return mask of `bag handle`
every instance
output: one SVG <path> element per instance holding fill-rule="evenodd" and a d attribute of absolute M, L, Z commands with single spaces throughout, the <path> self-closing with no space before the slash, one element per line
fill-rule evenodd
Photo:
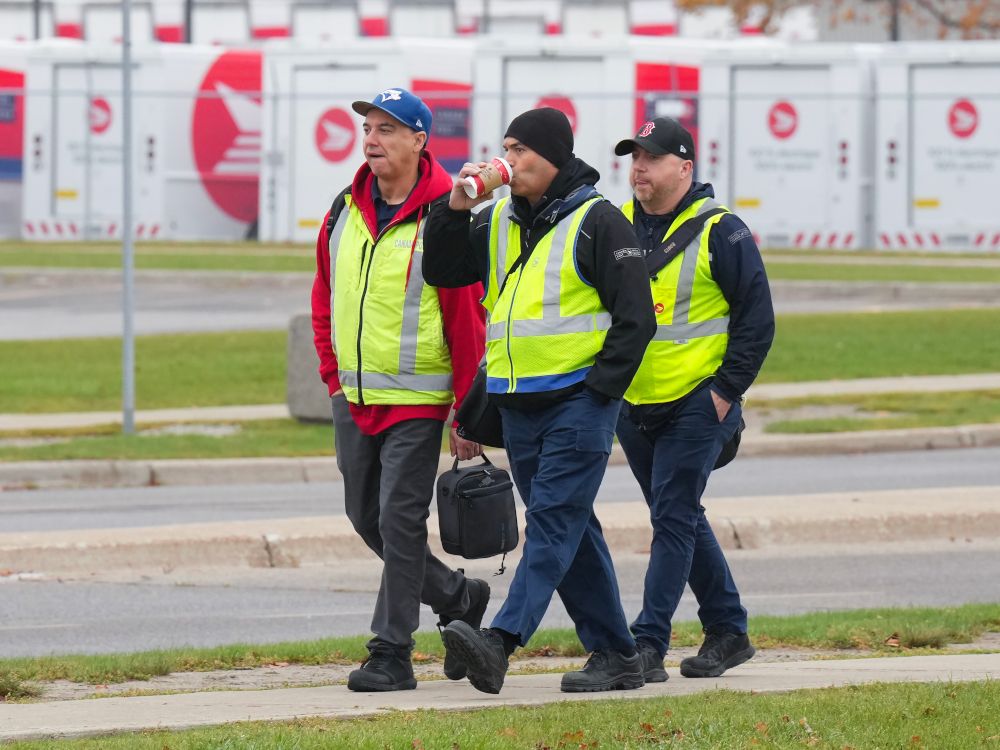
<path fill-rule="evenodd" d="M 489 466 L 491 468 L 495 468 L 495 466 L 488 458 L 485 453 L 481 453 L 478 457 L 482 458 L 483 462 L 481 465 L 485 466 Z M 453 465 L 452 471 L 457 472 L 460 459 L 456 455 Z"/>

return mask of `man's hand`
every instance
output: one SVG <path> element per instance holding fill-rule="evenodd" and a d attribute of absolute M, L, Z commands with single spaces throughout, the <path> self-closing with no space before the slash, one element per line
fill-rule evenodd
<path fill-rule="evenodd" d="M 489 164 L 485 162 L 466 163 L 459 172 L 449 198 L 449 207 L 454 210 L 470 210 L 477 205 L 492 199 L 492 192 L 478 198 L 470 198 L 465 191 L 465 177 L 476 175 Z"/>
<path fill-rule="evenodd" d="M 731 402 L 722 397 L 713 390 L 710 389 L 710 391 L 720 424 L 725 419 L 731 407 Z"/>
<path fill-rule="evenodd" d="M 475 457 L 481 455 L 482 451 L 481 445 L 477 443 L 460 437 L 457 432 L 457 428 L 453 425 L 450 429 L 449 436 L 450 455 L 459 458 L 459 460 L 467 460 Z"/>

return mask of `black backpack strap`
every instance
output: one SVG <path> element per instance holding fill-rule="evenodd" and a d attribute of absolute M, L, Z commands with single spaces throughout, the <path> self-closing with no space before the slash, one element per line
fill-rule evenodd
<path fill-rule="evenodd" d="M 723 207 L 716 207 L 692 217 L 686 221 L 664 240 L 660 246 L 648 254 L 645 258 L 648 274 L 653 277 L 684 250 L 701 230 L 706 222 L 712 217 L 728 212 Z"/>
<path fill-rule="evenodd" d="M 327 237 L 331 234 L 338 218 L 343 210 L 346 206 L 346 196 L 351 195 L 351 187 L 349 186 L 337 195 L 332 204 L 329 213 L 326 225 Z"/>

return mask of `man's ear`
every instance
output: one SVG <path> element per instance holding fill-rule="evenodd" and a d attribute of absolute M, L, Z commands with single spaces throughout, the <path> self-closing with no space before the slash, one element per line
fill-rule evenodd
<path fill-rule="evenodd" d="M 415 133 L 415 150 L 419 152 L 425 147 L 428 139 L 427 133 L 421 131 Z"/>

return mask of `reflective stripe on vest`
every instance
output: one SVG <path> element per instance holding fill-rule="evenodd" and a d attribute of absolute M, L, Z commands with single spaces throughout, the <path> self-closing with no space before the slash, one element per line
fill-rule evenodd
<path fill-rule="evenodd" d="M 597 196 L 583 202 L 545 232 L 534 247 L 528 260 L 509 276 L 506 267 L 515 264 L 513 244 L 521 245 L 521 227 L 513 222 L 509 200 L 501 199 L 490 219 L 489 238 L 490 262 L 489 285 L 482 303 L 489 313 L 487 332 L 487 387 L 490 392 L 539 392 L 568 386 L 583 379 L 603 345 L 604 338 L 612 322 L 595 289 L 581 277 L 575 262 L 575 253 L 581 227 L 591 208 L 603 199 Z M 506 278 L 507 282 L 501 298 L 500 288 Z"/>
<path fill-rule="evenodd" d="M 366 348 L 363 340 L 361 348 L 363 361 L 357 363 L 357 369 L 350 367 L 347 362 L 358 359 L 356 351 L 346 352 L 344 358 L 337 350 L 334 314 L 337 289 L 336 269 L 339 249 L 351 217 L 352 201 L 348 201 L 336 221 L 329 237 L 331 285 L 331 332 L 334 350 L 340 361 L 339 380 L 349 398 L 360 390 L 363 402 L 372 404 L 421 403 L 449 403 L 452 399 L 452 378 L 450 357 L 441 357 L 438 363 L 441 372 L 417 372 L 421 322 L 421 302 L 426 286 L 423 276 L 421 258 L 414 250 L 408 255 L 409 273 L 400 306 L 401 319 L 392 321 L 399 324 L 398 358 L 395 372 L 372 371 L 366 365 L 369 359 L 364 353 Z M 416 232 L 406 237 L 411 249 L 423 239 L 425 223 L 421 220 Z M 356 347 L 359 331 L 341 331 L 342 336 L 351 335 L 351 347 Z M 368 261 L 369 267 L 375 262 L 374 247 L 378 242 L 373 242 Z M 392 234 L 391 228 L 385 231 L 379 242 Z M 439 308 L 435 308 L 439 319 L 438 324 L 443 327 Z M 361 271 L 366 274 L 371 272 L 362 264 Z M 364 302 L 362 297 L 358 303 L 364 308 Z M 365 326 L 379 323 L 366 321 Z"/>
<path fill-rule="evenodd" d="M 553 252 L 566 246 L 573 217 L 567 217 L 557 224 L 551 242 L 551 247 L 546 264 L 542 305 L 543 318 L 530 320 L 515 320 L 511 331 L 514 337 L 527 337 L 569 333 L 582 333 L 597 330 L 608 330 L 611 326 L 611 315 L 606 312 L 594 315 L 560 316 L 562 252 Z M 512 215 L 511 204 L 509 200 L 501 208 L 497 252 L 497 278 L 498 288 L 503 285 L 506 275 L 506 259 L 509 231 L 503 230 Z M 487 341 L 497 340 L 506 336 L 507 320 L 496 323 L 490 323 L 487 328 Z M 574 251 L 576 241 L 574 237 Z"/>
<path fill-rule="evenodd" d="M 721 363 L 728 341 L 729 307 L 720 289 L 711 277 L 708 253 L 708 237 L 712 226 L 723 217 L 712 217 L 681 253 L 662 269 L 651 280 L 654 299 L 672 290 L 674 299 L 668 323 L 659 323 L 633 381 L 625 395 L 626 400 L 634 404 L 669 402 L 681 397 L 699 383 L 712 376 Z M 722 206 L 712 199 L 705 199 L 677 216 L 663 238 L 689 218 Z M 691 321 L 692 300 L 697 282 L 699 291 L 698 310 L 708 319 Z M 623 212 L 630 220 L 634 220 L 634 203 L 630 202 L 623 207 Z M 662 310 L 656 314 L 659 319 L 664 318 Z"/>

